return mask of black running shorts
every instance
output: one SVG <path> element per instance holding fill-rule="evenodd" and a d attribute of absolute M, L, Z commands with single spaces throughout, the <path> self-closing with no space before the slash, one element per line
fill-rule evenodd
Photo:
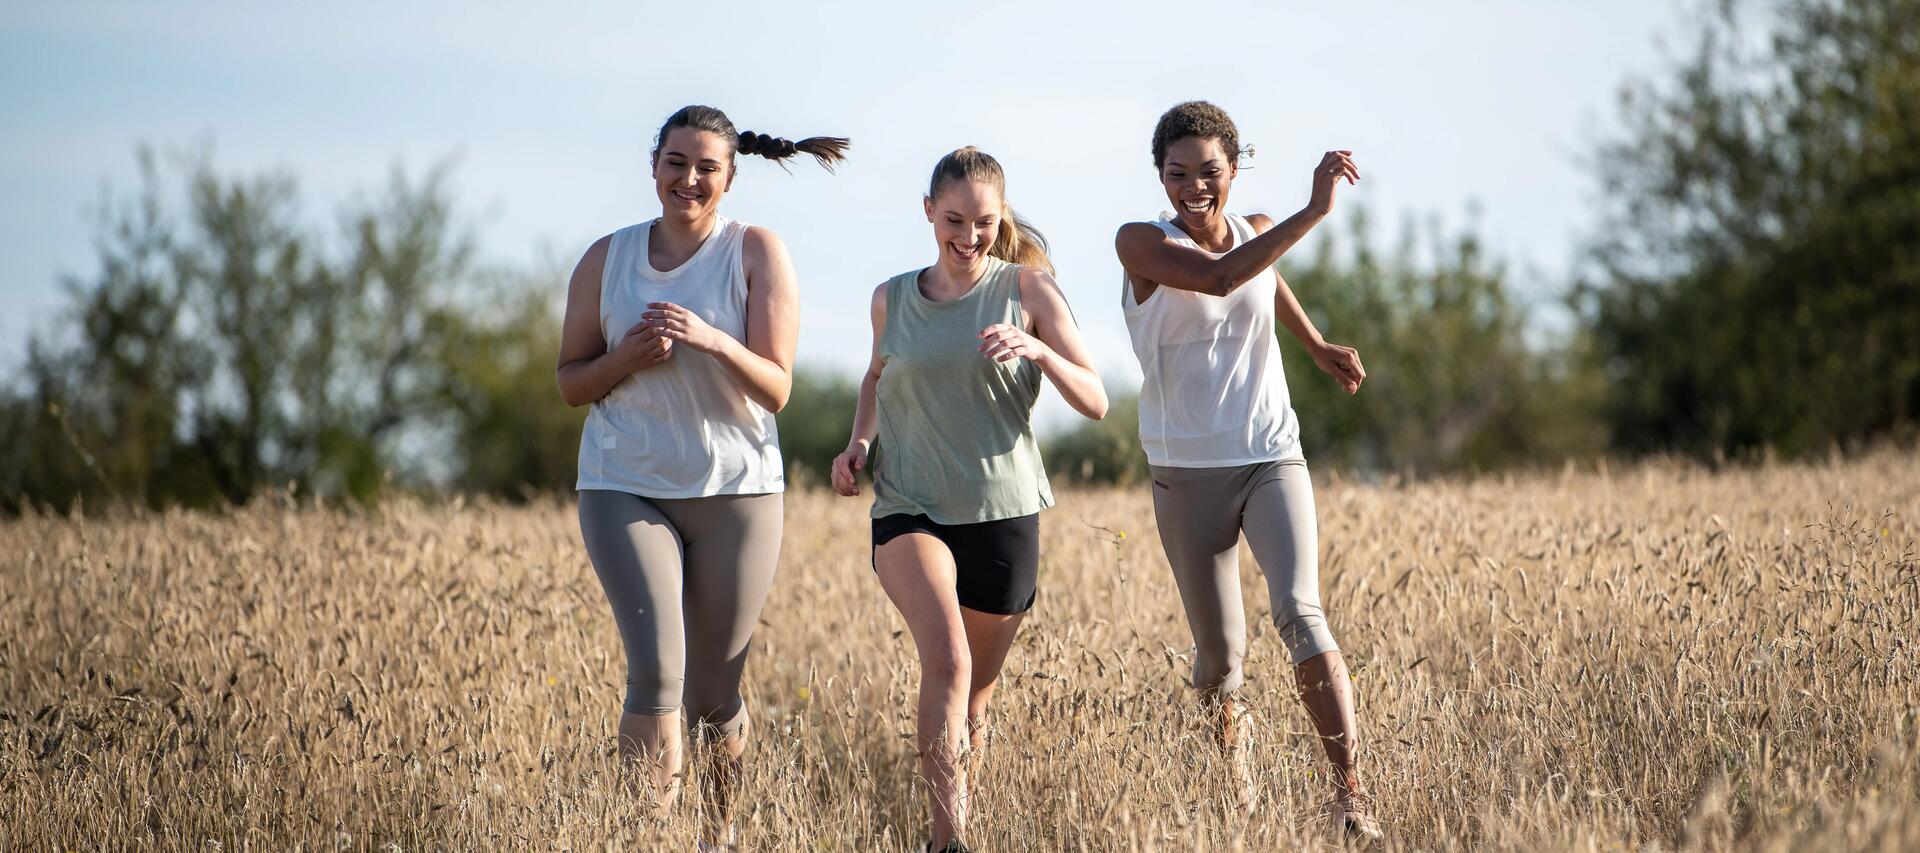
<path fill-rule="evenodd" d="M 923 515 L 894 514 L 872 520 L 872 540 L 874 550 L 904 533 L 926 533 L 941 541 L 951 552 L 956 568 L 956 591 L 959 604 L 970 610 L 1008 616 L 1027 612 L 1035 601 L 1039 552 L 1038 513 L 1014 518 L 977 523 L 950 525 L 940 524 Z"/>

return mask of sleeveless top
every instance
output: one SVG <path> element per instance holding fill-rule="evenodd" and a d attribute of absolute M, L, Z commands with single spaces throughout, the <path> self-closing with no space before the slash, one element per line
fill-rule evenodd
<path fill-rule="evenodd" d="M 729 372 L 714 357 L 677 343 L 667 361 L 626 376 L 603 398 L 593 403 L 582 432 L 576 488 L 620 491 L 650 498 L 681 498 L 783 492 L 784 478 L 774 415 L 749 398 Z M 745 342 L 748 286 L 742 261 L 746 224 L 720 217 L 710 235 L 689 259 L 671 271 L 658 271 L 650 263 L 647 247 L 652 221 L 630 226 L 611 235 L 600 294 L 600 327 L 611 351 L 653 302 L 672 302 L 698 314 L 715 329 Z"/>
<path fill-rule="evenodd" d="M 883 366 L 877 386 L 878 437 L 871 455 L 875 497 L 871 517 L 920 513 L 941 524 L 979 523 L 1031 515 L 1054 504 L 1031 425 L 1031 414 L 1040 389 L 1041 370 L 1026 358 L 997 363 L 980 353 L 978 333 L 995 322 L 1023 326 L 1018 266 L 990 257 L 988 270 L 969 292 L 952 301 L 934 302 L 920 293 L 918 270 L 899 275 L 886 283 L 886 324 L 877 351 Z"/>
<path fill-rule="evenodd" d="M 1229 467 L 1301 457 L 1297 421 L 1291 406 L 1276 335 L 1275 305 L 1277 274 L 1268 267 L 1223 298 L 1159 285 L 1144 303 L 1137 303 L 1131 279 L 1123 272 L 1123 312 L 1144 379 L 1139 399 L 1139 437 L 1151 465 L 1166 467 Z M 1253 227 L 1242 216 L 1228 215 L 1235 248 L 1257 235 Z M 1177 243 L 1198 249 L 1198 245 L 1172 222 L 1172 214 L 1163 214 L 1155 224 Z"/>

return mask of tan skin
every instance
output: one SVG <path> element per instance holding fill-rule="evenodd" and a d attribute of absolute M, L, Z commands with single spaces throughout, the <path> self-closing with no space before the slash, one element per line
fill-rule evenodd
<path fill-rule="evenodd" d="M 967 820 L 968 764 L 976 764 L 984 746 L 989 702 L 1023 615 L 991 614 L 960 607 L 955 594 L 956 567 L 951 553 L 937 538 L 913 532 L 895 538 L 875 551 L 876 570 L 884 590 L 907 622 L 923 669 L 917 713 L 917 742 L 932 815 L 932 848 L 938 850 L 963 831 Z M 1095 421 L 1105 416 L 1108 400 L 1064 297 L 1050 273 L 1023 267 L 1019 283 L 1024 316 L 1022 325 L 995 324 L 979 331 L 981 357 L 1003 362 L 1020 357 L 1033 361 L 1074 410 Z M 941 249 L 938 261 L 919 275 L 920 292 L 934 302 L 962 298 L 983 276 L 1005 206 L 999 188 L 980 182 L 949 182 L 923 204 Z M 874 291 L 871 307 L 875 349 L 861 387 L 851 442 L 832 464 L 832 485 L 843 497 L 860 495 L 856 473 L 864 469 L 878 428 L 877 385 L 884 367 L 878 349 L 888 315 L 885 285 Z M 960 760 L 970 744 L 973 762 Z"/>
<path fill-rule="evenodd" d="M 641 322 L 628 329 L 610 349 L 600 327 L 600 292 L 610 237 L 602 237 L 590 246 L 571 276 L 556 375 L 563 398 L 571 407 L 594 403 L 631 375 L 692 354 L 717 360 L 746 396 L 769 411 L 778 412 L 789 398 L 798 327 L 798 294 L 795 274 L 784 244 L 771 232 L 754 226 L 743 237 L 743 263 L 748 283 L 746 341 L 738 340 L 706 323 L 698 314 L 670 302 L 651 303 Z M 719 204 L 734 179 L 733 147 L 725 137 L 691 128 L 676 128 L 668 133 L 651 166 L 662 215 L 649 233 L 648 260 L 655 269 L 672 270 L 689 260 L 716 228 Z M 658 716 L 622 713 L 618 743 L 623 757 L 646 764 L 654 795 L 664 804 L 676 798 L 682 761 L 680 712 Z M 715 808 L 710 833 L 727 824 L 747 734 L 721 740 L 715 747 L 720 761 L 708 793 Z"/>
<path fill-rule="evenodd" d="M 1339 181 L 1355 182 L 1361 177 L 1349 151 L 1328 151 L 1315 169 L 1310 199 L 1305 208 L 1279 223 L 1261 214 L 1247 217 L 1258 236 L 1228 251 L 1234 239 L 1224 210 L 1237 170 L 1217 138 L 1187 137 L 1170 144 L 1159 176 L 1176 213 L 1175 224 L 1206 252 L 1175 243 L 1153 223 L 1128 223 L 1116 235 L 1116 248 L 1138 302 L 1146 302 L 1160 286 L 1223 297 L 1270 266 L 1330 213 Z M 1295 667 L 1296 683 L 1341 788 L 1348 793 L 1365 791 L 1355 767 L 1357 742 L 1352 686 L 1343 657 L 1337 650 L 1308 659 Z M 1355 349 L 1326 342 L 1302 309 L 1284 280 L 1279 280 L 1275 299 L 1276 319 L 1306 347 L 1315 364 L 1351 394 L 1357 392 L 1366 374 Z"/>

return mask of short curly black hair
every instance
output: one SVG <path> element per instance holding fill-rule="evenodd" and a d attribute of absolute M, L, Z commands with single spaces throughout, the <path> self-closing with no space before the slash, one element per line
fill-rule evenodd
<path fill-rule="evenodd" d="M 1210 102 L 1197 100 L 1180 103 L 1166 111 L 1158 120 L 1152 140 L 1152 151 L 1155 170 L 1163 168 L 1167 150 L 1173 143 L 1188 137 L 1198 137 L 1218 140 L 1231 163 L 1238 164 L 1242 153 L 1236 125 L 1224 110 Z"/>

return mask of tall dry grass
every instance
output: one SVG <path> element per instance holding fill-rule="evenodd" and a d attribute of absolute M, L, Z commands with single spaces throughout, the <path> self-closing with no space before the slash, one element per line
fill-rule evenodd
<path fill-rule="evenodd" d="M 1888 452 L 1840 463 L 1713 472 L 1682 465 L 1390 486 L 1320 483 L 1324 600 L 1356 673 L 1368 776 L 1393 848 L 1601 848 L 1910 849 L 1920 846 L 1920 719 L 1916 719 L 1916 611 L 1920 611 L 1920 458 Z M 688 808 L 652 818 L 627 794 L 610 749 L 623 672 L 617 635 L 579 541 L 571 505 L 392 505 L 371 514 L 263 501 L 230 515 L 156 514 L 111 520 L 30 517 L 0 525 L 0 848 L 690 848 Z M 1014 649 L 996 705 L 996 740 L 978 785 L 971 841 L 983 850 L 1276 849 L 1334 844 L 1316 813 L 1328 789 L 1271 626 L 1256 628 L 1246 694 L 1258 712 L 1265 809 L 1252 821 L 1233 815 L 1231 790 L 1185 683 L 1190 647 L 1145 492 L 1069 491 L 1045 517 L 1041 600 Z M 743 849 L 903 849 L 924 837 L 924 806 L 912 779 L 913 650 L 868 569 L 865 503 L 813 492 L 790 495 L 784 563 L 759 634 L 746 685 L 758 730 L 738 827 Z M 1265 614 L 1264 587 L 1244 560 L 1250 609 Z"/>

